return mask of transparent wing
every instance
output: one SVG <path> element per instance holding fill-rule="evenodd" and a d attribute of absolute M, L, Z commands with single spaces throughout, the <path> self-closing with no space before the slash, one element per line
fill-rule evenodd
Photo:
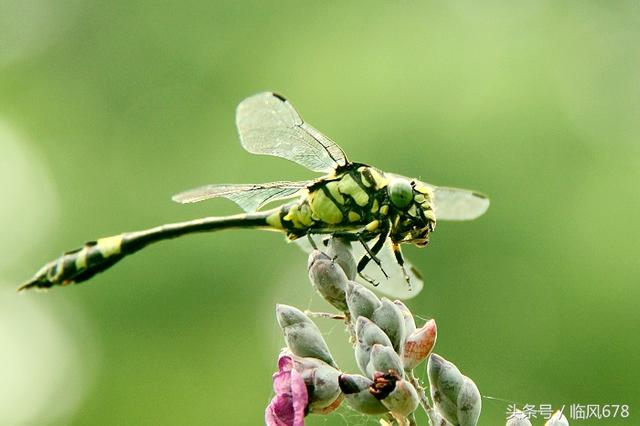
<path fill-rule="evenodd" d="M 473 220 L 485 213 L 490 204 L 489 198 L 483 194 L 470 190 L 445 187 L 437 187 L 429 185 L 434 189 L 434 209 L 437 220 L 447 220 L 456 221 Z"/>
<path fill-rule="evenodd" d="M 405 261 L 405 268 L 410 278 L 411 286 L 409 286 L 405 280 L 401 269 L 396 260 L 391 247 L 389 239 L 378 255 L 385 272 L 389 275 L 389 278 L 385 277 L 378 266 L 373 262 L 369 262 L 364 271 L 365 275 L 370 277 L 380 285 L 373 286 L 359 276 L 355 277 L 357 282 L 377 293 L 393 298 L 400 299 L 408 299 L 417 296 L 423 288 L 423 280 L 418 271 L 409 262 Z M 359 261 L 366 252 L 360 243 L 352 243 L 352 252 L 356 261 Z M 311 252 L 313 249 L 307 238 L 300 238 L 294 241 L 306 252 Z M 312 237 L 318 247 L 323 247 L 322 240 L 330 238 L 330 235 L 321 235 L 312 235 Z"/>
<path fill-rule="evenodd" d="M 301 194 L 314 181 L 301 181 L 295 182 L 282 181 L 260 184 L 217 184 L 204 186 L 176 194 L 171 198 L 175 201 L 181 203 L 193 203 L 216 197 L 223 197 L 232 200 L 247 212 L 254 212 L 266 204 L 273 201 L 291 198 Z"/>
<path fill-rule="evenodd" d="M 241 143 L 246 150 L 252 153 L 270 155 L 284 158 L 295 162 L 313 171 L 329 173 L 337 167 L 347 165 L 347 160 L 345 154 L 337 144 L 303 121 L 292 105 L 282 96 L 269 92 L 265 92 L 250 97 L 244 100 L 238 105 L 236 113 L 236 121 Z"/>

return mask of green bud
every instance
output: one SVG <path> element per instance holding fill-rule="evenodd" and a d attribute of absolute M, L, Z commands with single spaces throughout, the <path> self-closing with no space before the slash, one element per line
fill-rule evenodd
<path fill-rule="evenodd" d="M 373 313 L 371 320 L 382 329 L 389 338 L 392 343 L 394 349 L 398 352 L 402 351 L 402 346 L 405 336 L 405 322 L 401 311 L 399 307 L 388 299 L 382 297 L 381 304 Z"/>
<path fill-rule="evenodd" d="M 329 257 L 335 260 L 345 273 L 349 280 L 354 280 L 357 275 L 357 267 L 355 259 L 352 253 L 351 244 L 348 240 L 336 237 L 332 237 L 328 243 L 328 247 L 326 252 Z"/>
<path fill-rule="evenodd" d="M 458 406 L 457 417 L 459 422 L 459 426 L 476 426 L 481 410 L 481 396 L 477 387 L 471 379 L 465 376 L 464 381 L 457 399 L 457 408 Z"/>
<path fill-rule="evenodd" d="M 433 352 L 429 359 L 427 368 L 428 372 L 429 380 L 432 389 L 438 390 L 441 396 L 452 402 L 452 403 L 456 401 L 464 380 L 464 376 L 460 372 L 456 366 Z"/>
<path fill-rule="evenodd" d="M 557 410 L 545 424 L 545 426 L 569 426 L 569 423 L 565 416 L 563 415 L 561 411 Z"/>
<path fill-rule="evenodd" d="M 328 302 L 339 310 L 344 312 L 348 311 L 345 292 L 347 280 L 347 277 L 341 267 L 327 255 L 317 250 L 315 250 L 310 253 L 308 260 L 308 271 L 311 282 L 316 291 Z"/>
<path fill-rule="evenodd" d="M 367 318 L 361 316 L 357 318 L 356 325 L 356 337 L 355 354 L 357 365 L 364 374 L 367 374 L 367 367 L 370 361 L 371 351 L 374 344 L 380 344 L 384 346 L 392 347 L 391 343 L 387 335 L 375 324 Z"/>
<path fill-rule="evenodd" d="M 293 354 L 288 348 L 283 348 L 279 357 L 287 356 L 294 360 L 294 368 L 299 373 L 303 380 L 308 394 L 308 406 L 309 412 L 321 414 L 326 414 L 334 410 L 340 405 L 341 399 L 341 391 L 339 390 L 338 379 L 340 372 L 323 361 L 310 357 L 300 357 Z"/>
<path fill-rule="evenodd" d="M 331 366 L 325 364 L 309 371 L 309 374 L 302 374 L 309 393 L 309 411 L 318 413 L 323 412 L 329 407 L 331 407 L 341 395 L 341 391 L 339 386 L 338 379 L 341 373 Z"/>
<path fill-rule="evenodd" d="M 373 382 L 372 380 L 361 375 L 349 374 L 344 374 L 339 377 L 339 385 L 341 390 L 348 405 L 355 410 L 362 413 L 372 415 L 385 413 L 389 410 L 377 399 L 370 393 L 369 389 Z"/>
<path fill-rule="evenodd" d="M 294 307 L 288 305 L 280 304 L 276 304 L 276 315 L 279 326 L 282 328 L 295 324 L 308 322 L 313 324 L 306 314 Z"/>
<path fill-rule="evenodd" d="M 516 410 L 510 417 L 506 422 L 506 426 L 532 426 L 532 424 L 526 414 L 519 410 Z"/>
<path fill-rule="evenodd" d="M 352 320 L 356 321 L 360 316 L 371 319 L 373 312 L 382 304 L 378 298 L 372 291 L 353 281 L 348 281 L 346 289 L 346 295 L 347 303 Z"/>
<path fill-rule="evenodd" d="M 281 356 L 284 355 L 289 356 L 294 359 L 295 365 L 297 370 L 301 372 L 306 370 L 310 370 L 325 366 L 329 364 L 316 358 L 308 357 L 302 357 L 294 355 L 289 348 L 283 348 L 281 351 Z"/>
<path fill-rule="evenodd" d="M 403 374 L 403 366 L 399 356 L 397 354 L 392 347 L 378 344 L 374 344 L 371 349 L 370 360 L 367 370 L 367 373 L 371 378 L 375 372 L 387 372 L 391 370 L 401 375 Z"/>
<path fill-rule="evenodd" d="M 445 419 L 454 424 L 458 424 L 457 413 L 457 398 L 464 381 L 464 377 L 457 368 L 457 367 L 433 352 L 429 358 L 427 367 L 431 394 L 436 409 Z"/>
<path fill-rule="evenodd" d="M 278 322 L 283 332 L 286 344 L 293 354 L 299 357 L 310 357 L 319 359 L 334 367 L 337 367 L 329 351 L 328 347 L 317 326 L 301 311 L 294 307 L 281 304 L 276 305 L 276 314 Z"/>
<path fill-rule="evenodd" d="M 461 426 L 475 426 L 481 410 L 481 401 L 480 394 L 474 382 L 466 376 L 463 376 L 455 365 L 436 354 L 431 354 L 427 367 L 430 384 L 430 388 L 435 407 L 439 414 L 451 423 Z"/>
<path fill-rule="evenodd" d="M 405 417 L 414 412 L 418 406 L 419 402 L 419 397 L 416 390 L 413 385 L 404 379 L 401 379 L 396 382 L 394 390 L 390 392 L 388 396 L 382 400 L 383 405 L 388 408 L 388 410 L 400 417 Z"/>
<path fill-rule="evenodd" d="M 395 300 L 393 304 L 397 305 L 401 312 L 405 323 L 405 335 L 407 336 L 414 332 L 416 328 L 415 321 L 413 315 L 405 304 L 399 300 Z"/>

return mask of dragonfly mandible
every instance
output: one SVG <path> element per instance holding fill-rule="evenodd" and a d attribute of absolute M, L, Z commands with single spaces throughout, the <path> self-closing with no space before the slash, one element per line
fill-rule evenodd
<path fill-rule="evenodd" d="M 471 220 L 483 214 L 489 206 L 489 198 L 475 191 L 436 186 L 413 179 L 385 172 L 371 166 L 349 161 L 343 151 L 337 144 L 304 121 L 288 100 L 276 93 L 264 92 L 245 99 L 237 106 L 236 121 L 241 145 L 251 153 L 281 157 L 299 164 L 313 171 L 325 174 L 320 178 L 303 181 L 283 181 L 259 184 L 217 184 L 204 186 L 174 195 L 173 200 L 180 203 L 192 203 L 218 197 L 230 199 L 239 205 L 246 213 L 223 217 L 209 217 L 178 223 L 167 224 L 140 231 L 124 233 L 88 242 L 78 249 L 70 251 L 43 266 L 20 290 L 31 288 L 45 288 L 82 282 L 109 268 L 122 259 L 156 242 L 194 233 L 209 232 L 231 228 L 265 229 L 284 232 L 289 240 L 309 241 L 313 246 L 327 234 L 352 242 L 359 253 L 357 267 L 360 281 L 369 285 L 380 285 L 379 290 L 392 296 L 409 297 L 416 294 L 422 286 L 422 280 L 416 269 L 404 261 L 400 244 L 411 244 L 421 247 L 426 245 L 437 220 Z M 260 209 L 273 201 L 284 202 L 280 206 L 264 210 Z"/>

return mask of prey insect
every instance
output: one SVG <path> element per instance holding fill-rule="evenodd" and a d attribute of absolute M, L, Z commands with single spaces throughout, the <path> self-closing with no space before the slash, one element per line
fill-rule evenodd
<path fill-rule="evenodd" d="M 109 268 L 122 259 L 156 242 L 194 233 L 209 232 L 230 228 L 247 228 L 273 230 L 285 233 L 288 239 L 312 245 L 320 244 L 329 235 L 354 243 L 354 252 L 357 256 L 359 281 L 378 286 L 382 292 L 398 297 L 409 297 L 416 294 L 422 286 L 421 278 L 415 269 L 404 260 L 400 246 L 404 243 L 424 247 L 436 225 L 436 218 L 446 220 L 471 220 L 483 214 L 489 206 L 488 197 L 474 191 L 436 186 L 398 175 L 384 172 L 374 167 L 349 161 L 341 148 L 334 142 L 304 121 L 289 102 L 277 93 L 265 92 L 247 98 L 237 106 L 236 121 L 241 144 L 248 152 L 285 158 L 324 175 L 316 179 L 303 181 L 283 181 L 259 184 L 214 184 L 179 193 L 172 198 L 178 203 L 192 203 L 218 197 L 230 199 L 239 205 L 246 213 L 223 217 L 208 217 L 180 223 L 166 224 L 145 230 L 125 233 L 92 241 L 48 263 L 19 289 L 45 288 L 82 282 Z M 265 205 L 275 201 L 283 202 L 279 207 L 262 210 Z"/>

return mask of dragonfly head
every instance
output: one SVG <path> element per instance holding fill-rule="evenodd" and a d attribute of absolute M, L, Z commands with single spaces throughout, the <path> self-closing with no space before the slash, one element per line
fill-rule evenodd
<path fill-rule="evenodd" d="M 414 244 L 421 247 L 427 245 L 430 233 L 435 227 L 436 219 L 432 207 L 433 192 L 431 188 L 421 182 L 404 178 L 395 175 L 390 181 L 387 188 L 389 199 L 396 211 L 396 217 L 393 221 L 393 228 L 392 233 L 395 241 Z"/>
<path fill-rule="evenodd" d="M 403 243 L 409 243 L 419 247 L 423 247 L 427 245 L 429 241 L 429 236 L 435 226 L 435 222 L 427 221 L 429 222 L 420 222 L 417 220 L 409 219 L 405 218 L 400 221 L 398 228 L 394 234 L 394 240 Z"/>

